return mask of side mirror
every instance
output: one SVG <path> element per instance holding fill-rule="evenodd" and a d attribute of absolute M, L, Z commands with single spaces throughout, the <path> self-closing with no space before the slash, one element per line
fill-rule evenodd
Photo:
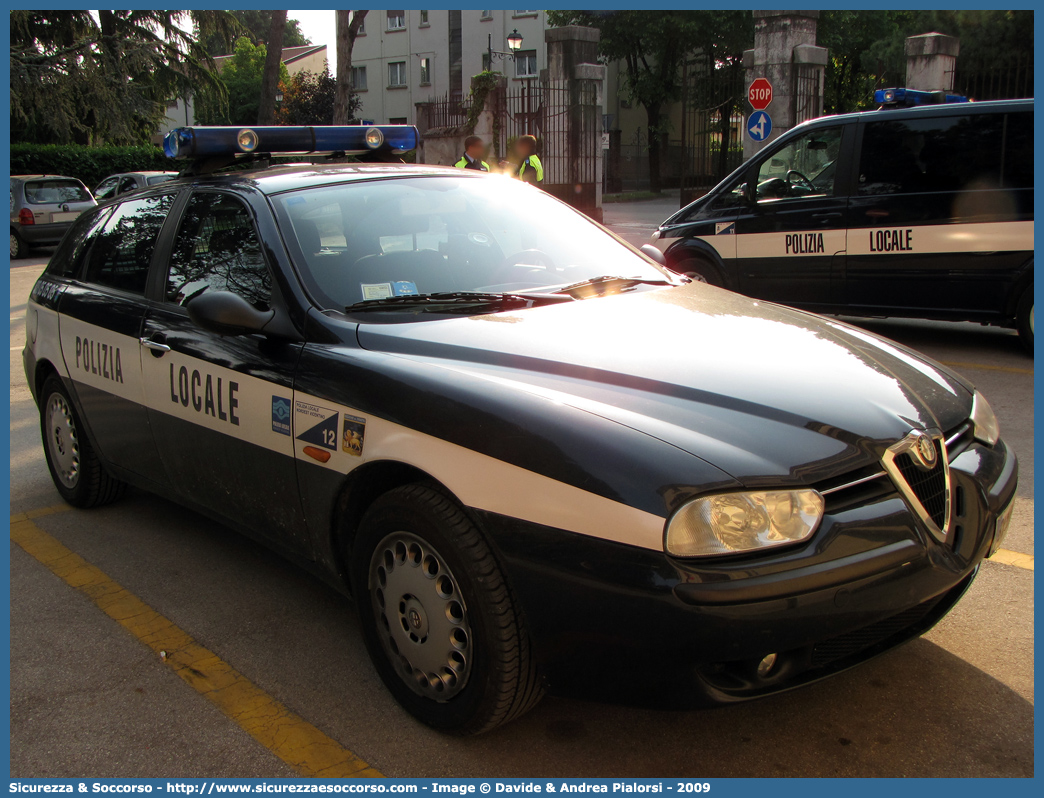
<path fill-rule="evenodd" d="M 271 322 L 275 315 L 275 310 L 261 311 L 255 308 L 239 295 L 228 291 L 212 291 L 203 294 L 190 301 L 186 307 L 193 322 L 203 329 L 223 335 L 241 335 L 259 333 Z"/>
<path fill-rule="evenodd" d="M 662 252 L 652 245 L 650 244 L 645 244 L 640 247 L 640 251 L 648 257 L 660 265 L 666 267 L 666 260 Z"/>

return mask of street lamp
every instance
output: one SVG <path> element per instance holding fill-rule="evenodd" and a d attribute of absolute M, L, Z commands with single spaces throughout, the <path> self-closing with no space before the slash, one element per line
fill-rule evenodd
<path fill-rule="evenodd" d="M 277 104 L 282 102 L 283 100 L 283 95 L 281 92 L 277 92 L 275 96 L 275 101 Z"/>
<path fill-rule="evenodd" d="M 524 38 L 522 37 L 515 28 L 507 38 L 507 43 L 509 48 L 509 52 L 495 51 L 492 48 L 492 35 L 488 34 L 488 68 L 492 72 L 494 56 L 501 58 L 514 58 L 514 54 L 520 49 Z"/>

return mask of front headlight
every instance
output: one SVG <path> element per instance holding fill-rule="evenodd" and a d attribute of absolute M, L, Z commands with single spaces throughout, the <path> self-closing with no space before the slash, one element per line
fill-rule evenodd
<path fill-rule="evenodd" d="M 804 489 L 791 491 L 764 491 L 722 494 L 695 499 L 682 506 L 669 521 L 666 536 L 666 549 L 669 554 L 679 557 L 692 557 L 734 554 L 769 548 L 807 539 L 813 534 L 823 517 L 825 501 L 816 490 Z"/>
<path fill-rule="evenodd" d="M 971 414 L 971 421 L 973 425 L 973 434 L 976 440 L 991 446 L 998 442 L 1000 434 L 998 420 L 985 398 L 976 390 L 973 399 L 973 404 Z"/>

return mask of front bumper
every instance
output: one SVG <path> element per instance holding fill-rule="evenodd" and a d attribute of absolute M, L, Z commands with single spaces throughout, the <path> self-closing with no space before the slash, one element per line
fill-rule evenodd
<path fill-rule="evenodd" d="M 478 517 L 499 551 L 513 589 L 521 603 L 538 656 L 553 691 L 674 707 L 739 701 L 796 687 L 850 667 L 924 632 L 948 612 L 966 590 L 993 541 L 998 518 L 1014 499 L 1018 467 L 1014 455 L 1001 441 L 993 448 L 974 443 L 951 461 L 955 532 L 945 544 L 930 536 L 894 488 L 829 510 L 816 535 L 800 548 L 772 555 L 717 561 L 674 560 L 662 554 L 486 514 Z M 757 666 L 767 654 L 777 654 L 775 666 L 758 676 Z"/>

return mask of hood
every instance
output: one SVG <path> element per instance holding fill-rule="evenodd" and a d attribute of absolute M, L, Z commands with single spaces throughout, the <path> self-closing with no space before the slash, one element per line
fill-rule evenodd
<path fill-rule="evenodd" d="M 818 316 L 751 299 L 704 284 L 694 283 L 680 287 L 641 291 L 511 312 L 398 324 L 363 324 L 357 332 L 362 348 L 403 355 L 540 394 L 646 433 L 711 463 L 750 487 L 787 481 L 807 484 L 879 461 L 884 449 L 914 428 L 950 430 L 969 418 L 972 396 L 969 387 L 947 369 L 870 333 Z"/>

